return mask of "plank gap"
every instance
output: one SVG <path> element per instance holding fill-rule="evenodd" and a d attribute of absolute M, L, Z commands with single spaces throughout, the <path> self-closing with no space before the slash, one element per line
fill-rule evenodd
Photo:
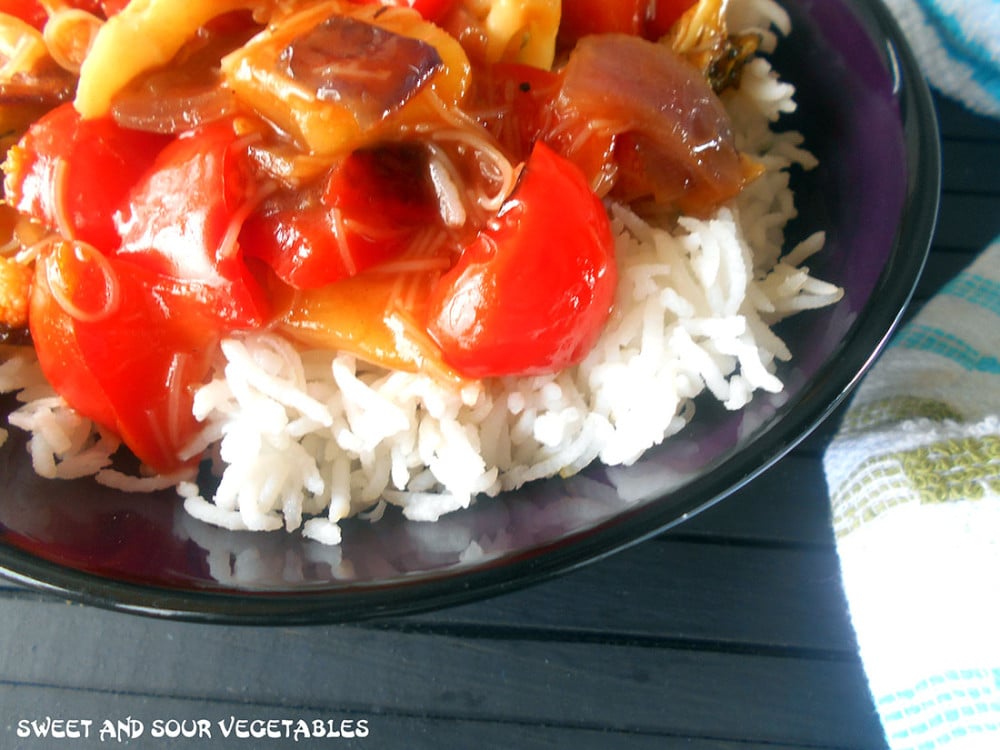
<path fill-rule="evenodd" d="M 800 541 L 788 539 L 768 539 L 752 537 L 736 537 L 706 533 L 691 533 L 680 527 L 675 531 L 668 531 L 661 535 L 654 538 L 657 543 L 690 543 L 737 548 L 749 548 L 765 550 L 784 551 L 827 552 L 835 551 L 835 546 L 832 542 L 814 541 Z"/>
<path fill-rule="evenodd" d="M 507 626 L 492 626 L 480 623 L 469 625 L 458 623 L 447 623 L 389 620 L 359 625 L 360 629 L 407 635 L 455 638 L 465 641 L 491 641 L 543 643 L 552 642 L 688 652 L 704 652 L 716 654 L 763 657 L 788 660 L 851 664 L 859 664 L 859 656 L 853 649 L 845 649 L 730 641 L 684 636 L 664 636 L 600 632 L 567 628 L 546 628 Z"/>

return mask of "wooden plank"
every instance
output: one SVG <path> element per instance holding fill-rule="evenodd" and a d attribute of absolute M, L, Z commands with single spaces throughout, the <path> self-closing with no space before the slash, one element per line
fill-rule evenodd
<path fill-rule="evenodd" d="M 935 95 L 935 103 L 938 115 L 940 132 L 943 139 L 997 140 L 1000 136 L 1000 123 L 987 117 L 972 112 L 956 101 L 941 95 Z"/>
<path fill-rule="evenodd" d="M 1000 234 L 1000 213 L 997 209 L 997 199 L 991 196 L 960 193 L 943 193 L 941 200 L 941 207 L 934 242 L 938 248 L 947 248 L 965 251 L 980 251 Z"/>
<path fill-rule="evenodd" d="M 942 186 L 945 191 L 952 191 L 985 194 L 995 198 L 1000 191 L 1000 142 L 994 141 L 945 140 L 942 144 L 942 157 L 943 175 Z M 996 137 L 1000 139 L 1000 127 L 997 127 Z"/>
<path fill-rule="evenodd" d="M 44 747 L 36 732 L 44 727 L 46 718 L 88 720 L 91 725 L 77 724 L 72 729 L 81 735 L 78 739 L 62 741 L 61 745 L 76 748 L 108 747 L 128 741 L 127 733 L 135 735 L 128 744 L 143 747 L 231 747 L 235 746 L 312 747 L 332 745 L 343 748 L 402 748 L 420 750 L 467 747 L 474 736 L 476 746 L 544 750 L 571 747 L 575 750 L 599 750 L 626 746 L 633 750 L 662 750 L 665 744 L 682 743 L 687 750 L 775 750 L 771 743 L 750 743 L 616 731 L 591 730 L 557 725 L 549 726 L 443 719 L 433 716 L 407 716 L 382 711 L 361 716 L 303 708 L 251 706 L 233 699 L 211 703 L 159 696 L 71 690 L 51 685 L 0 685 L 0 702 L 7 724 L 0 727 L 0 746 Z M 258 722 L 271 721 L 271 729 L 278 737 L 256 739 L 235 738 L 233 719 Z M 342 719 L 356 722 L 364 720 L 366 738 L 323 738 L 319 735 L 330 730 L 339 731 Z M 126 722 L 127 731 L 117 732 L 117 721 Z M 249 732 L 252 727 L 240 725 L 241 732 Z M 257 724 L 255 731 L 268 728 Z M 298 722 L 307 723 L 304 732 Z M 797 750 L 793 744 L 784 750 Z M 110 720 L 112 728 L 103 727 Z"/>
<path fill-rule="evenodd" d="M 875 747 L 881 734 L 859 665 L 843 662 L 616 645 L 598 647 L 574 642 L 459 638 L 356 627 L 322 627 L 285 629 L 212 627 L 123 616 L 95 609 L 19 600 L 0 609 L 0 653 L 4 654 L 0 682 L 15 687 L 51 684 L 86 692 L 133 694 L 197 701 L 238 701 L 247 705 L 363 716 L 381 713 L 480 722 L 512 722 L 588 730 L 848 748 Z"/>
<path fill-rule="evenodd" d="M 394 626 L 466 635 L 491 631 L 502 637 L 542 637 L 711 650 L 723 653 L 751 651 L 792 657 L 803 656 L 848 662 L 856 660 L 856 646 L 840 582 L 838 561 L 834 552 L 750 547 L 722 542 L 715 544 L 672 541 L 669 535 L 662 540 L 648 542 L 554 580 L 496 598 L 394 622 Z"/>
<path fill-rule="evenodd" d="M 811 454 L 804 448 L 782 459 L 742 489 L 678 527 L 677 533 L 684 536 L 706 536 L 768 543 L 831 547 L 833 543 L 831 516 L 820 454 Z"/>
<path fill-rule="evenodd" d="M 942 252 L 932 252 L 929 256 L 914 295 L 914 306 L 923 305 L 978 257 L 978 251 L 948 253 Z M 918 312 L 914 308 L 913 313 Z"/>

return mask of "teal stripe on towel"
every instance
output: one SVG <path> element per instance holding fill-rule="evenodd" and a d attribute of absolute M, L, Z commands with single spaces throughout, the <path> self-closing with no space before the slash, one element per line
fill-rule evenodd
<path fill-rule="evenodd" d="M 947 331 L 923 325 L 911 325 L 903 330 L 897 339 L 893 342 L 893 346 L 908 349 L 932 353 L 947 358 L 969 371 L 982 372 L 990 374 L 1000 374 L 1000 363 L 995 356 L 985 355 L 959 337 Z"/>
<path fill-rule="evenodd" d="M 1000 81 L 997 74 L 997 67 L 1000 63 L 992 52 L 970 37 L 952 11 L 941 8 L 938 3 L 931 0 L 918 0 L 917 4 L 922 10 L 927 20 L 936 30 L 940 41 L 954 61 L 967 67 L 974 81 L 996 99 L 1000 99 Z M 966 20 L 970 23 L 975 23 L 976 19 L 970 17 Z M 978 5 L 970 3 L 966 6 L 975 9 Z M 985 12 L 979 6 L 977 12 Z M 996 12 L 995 8 L 986 12 Z"/>
<path fill-rule="evenodd" d="M 975 274 L 963 273 L 947 284 L 942 291 L 943 294 L 958 298 L 987 310 L 1000 317 L 1000 282 Z"/>
<path fill-rule="evenodd" d="M 898 750 L 936 750 L 954 745 L 956 740 L 974 738 L 982 742 L 975 747 L 1000 747 L 1000 696 L 997 669 L 969 669 L 965 670 L 951 670 L 920 681 L 908 689 L 881 696 L 875 700 L 887 735 Z"/>

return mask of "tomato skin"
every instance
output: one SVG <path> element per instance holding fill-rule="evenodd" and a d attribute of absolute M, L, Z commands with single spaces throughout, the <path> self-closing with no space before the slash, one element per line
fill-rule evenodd
<path fill-rule="evenodd" d="M 422 151 L 404 146 L 355 151 L 329 173 L 323 182 L 294 194 L 284 194 L 267 201 L 247 219 L 241 231 L 240 243 L 247 255 L 262 260 L 284 282 L 297 289 L 313 289 L 346 279 L 393 258 L 409 246 L 415 234 L 438 221 L 437 203 L 426 182 L 426 161 Z"/>
<path fill-rule="evenodd" d="M 614 159 L 615 139 L 613 135 L 592 132 L 582 142 L 577 136 L 589 126 L 587 119 L 574 112 L 551 106 L 559 97 L 565 78 L 562 71 L 554 72 L 523 64 L 502 62 L 486 66 L 481 72 L 474 95 L 480 123 L 495 136 L 512 162 L 522 162 L 528 158 L 535 143 L 540 140 L 581 169 L 592 187 L 599 193 L 606 191 L 605 187 L 615 171 Z"/>
<path fill-rule="evenodd" d="M 556 372 L 579 362 L 590 351 L 610 315 L 616 284 L 614 242 L 604 205 L 591 191 L 581 171 L 543 143 L 536 144 L 515 190 L 491 224 L 463 253 L 457 264 L 440 280 L 430 297 L 428 332 L 442 349 L 444 361 L 463 376 L 479 378 L 512 375 L 529 375 Z"/>
<path fill-rule="evenodd" d="M 666 34 L 683 13 L 695 4 L 696 0 L 590 0 L 565 0 L 562 5 L 562 16 L 560 26 L 560 39 L 565 44 L 570 45 L 584 36 L 592 34 L 621 33 L 655 40 Z"/>
<path fill-rule="evenodd" d="M 697 0 L 653 0 L 651 15 L 647 19 L 645 31 L 645 37 L 652 39 L 658 39 L 668 33 L 673 25 L 679 20 L 684 13 L 696 4 Z"/>
<path fill-rule="evenodd" d="M 83 240 L 105 252 L 112 252 L 120 243 L 113 217 L 132 188 L 146 172 L 169 139 L 159 135 L 122 129 L 110 118 L 83 120 L 70 103 L 65 103 L 46 114 L 31 126 L 19 143 L 11 149 L 7 164 L 7 198 L 16 208 L 52 228 L 68 231 L 73 239 Z"/>
<path fill-rule="evenodd" d="M 108 18 L 120 12 L 127 6 L 130 0 L 101 0 L 100 4 L 106 17 Z"/>
<path fill-rule="evenodd" d="M 406 4 L 418 10 L 425 19 L 434 21 L 439 19 L 445 15 L 456 4 L 456 0 L 404 0 Z"/>
<path fill-rule="evenodd" d="M 391 7 L 408 7 L 414 9 L 426 20 L 435 21 L 441 18 L 456 4 L 456 0 L 351 0 L 359 4 L 368 4 L 375 3 Z"/>
<path fill-rule="evenodd" d="M 479 120 L 498 140 L 511 160 L 520 163 L 528 158 L 534 144 L 553 123 L 548 120 L 552 111 L 551 104 L 558 96 L 562 83 L 562 74 L 519 63 L 502 62 L 484 66 L 477 78 L 477 85 L 474 92 L 476 110 L 480 111 Z"/>
<path fill-rule="evenodd" d="M 85 417 L 112 429 L 116 421 L 113 408 L 86 362 L 75 336 L 74 321 L 58 304 L 52 294 L 48 279 L 50 264 L 63 265 L 60 275 L 68 277 L 72 275 L 72 270 L 59 261 L 64 254 L 60 253 L 49 260 L 36 263 L 30 302 L 29 325 L 35 350 L 42 370 L 47 380 L 69 405 Z"/>
<path fill-rule="evenodd" d="M 0 13 L 7 14 L 18 18 L 39 30 L 43 28 L 48 18 L 48 14 L 42 5 L 36 0 L 0 0 Z"/>
<path fill-rule="evenodd" d="M 125 207 L 113 217 L 121 242 L 117 255 L 169 277 L 198 284 L 203 291 L 202 298 L 221 322 L 233 327 L 252 328 L 265 324 L 269 313 L 264 291 L 246 264 L 235 236 L 231 236 L 243 213 L 250 210 L 256 190 L 248 157 L 231 122 L 224 119 L 182 134 L 161 151 L 154 163 L 131 193 Z"/>
<path fill-rule="evenodd" d="M 43 29 L 48 19 L 48 13 L 43 5 L 37 0 L 0 0 L 0 12 L 17 17 L 39 30 Z M 70 7 L 82 10 L 102 18 L 107 18 L 119 12 L 128 4 L 129 0 L 71 0 L 65 4 Z"/>
<path fill-rule="evenodd" d="M 567 39 L 575 40 L 589 34 L 602 33 L 623 33 L 633 35 L 641 34 L 647 4 L 646 0 L 620 0 L 616 2 L 605 0 L 566 0 L 562 5 L 562 14 L 560 24 L 560 34 Z"/>
<path fill-rule="evenodd" d="M 68 297 L 74 305 L 86 305 L 94 292 L 87 280 L 95 259 L 68 242 L 58 242 L 52 251 L 38 260 L 32 293 L 30 327 L 39 362 L 48 381 L 73 409 L 116 433 L 140 460 L 160 472 L 170 472 L 184 465 L 178 454 L 201 428 L 192 414 L 193 386 L 205 380 L 219 336 L 218 327 L 200 304 L 197 286 L 180 282 L 116 258 L 106 258 L 99 265 L 114 278 L 114 298 L 95 319 L 83 319 L 67 311 L 64 300 Z M 63 290 L 61 295 L 54 294 L 53 282 Z"/>

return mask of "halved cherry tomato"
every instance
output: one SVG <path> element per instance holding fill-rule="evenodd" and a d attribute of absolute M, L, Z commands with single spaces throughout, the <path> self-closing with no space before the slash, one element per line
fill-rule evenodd
<path fill-rule="evenodd" d="M 114 431 L 141 461 L 163 473 L 184 465 L 178 455 L 200 428 L 192 413 L 193 386 L 205 379 L 219 334 L 218 324 L 202 305 L 199 285 L 166 277 L 118 258 L 106 258 L 88 245 L 57 240 L 52 250 L 38 260 L 31 301 L 30 327 L 39 362 L 46 377 L 73 409 Z"/>
<path fill-rule="evenodd" d="M 83 120 L 69 102 L 49 112 L 30 127 L 21 141 L 10 150 L 6 164 L 6 199 L 16 208 L 46 225 L 69 235 L 66 239 L 80 239 L 107 253 L 119 247 L 119 237 L 112 216 L 120 208 L 128 193 L 152 165 L 158 153 L 170 140 L 164 136 L 123 129 L 110 118 Z"/>
<path fill-rule="evenodd" d="M 268 317 L 266 295 L 244 260 L 237 238 L 242 221 L 259 199 L 245 145 L 231 120 L 220 120 L 181 135 L 163 149 L 152 166 L 131 193 L 125 207 L 115 215 L 115 224 L 122 241 L 117 254 L 167 277 L 198 284 L 205 296 L 204 301 L 225 324 L 241 328 L 261 326 Z"/>
<path fill-rule="evenodd" d="M 610 315 L 616 283 L 614 241 L 606 212 L 579 169 L 540 142 L 536 145 L 510 198 L 506 201 L 496 218 L 463 253 L 456 266 L 443 277 L 430 298 L 428 331 L 441 348 L 445 362 L 462 375 L 472 377 L 539 374 L 558 371 L 580 361 L 591 349 Z"/>
<path fill-rule="evenodd" d="M 322 182 L 298 193 L 283 193 L 267 201 L 247 219 L 241 232 L 240 243 L 247 255 L 263 260 L 282 281 L 297 289 L 314 289 L 355 275 L 397 255 L 409 246 L 415 235 L 438 220 L 437 202 L 427 182 L 427 159 L 423 149 L 403 144 L 355 151 L 329 173 Z"/>

